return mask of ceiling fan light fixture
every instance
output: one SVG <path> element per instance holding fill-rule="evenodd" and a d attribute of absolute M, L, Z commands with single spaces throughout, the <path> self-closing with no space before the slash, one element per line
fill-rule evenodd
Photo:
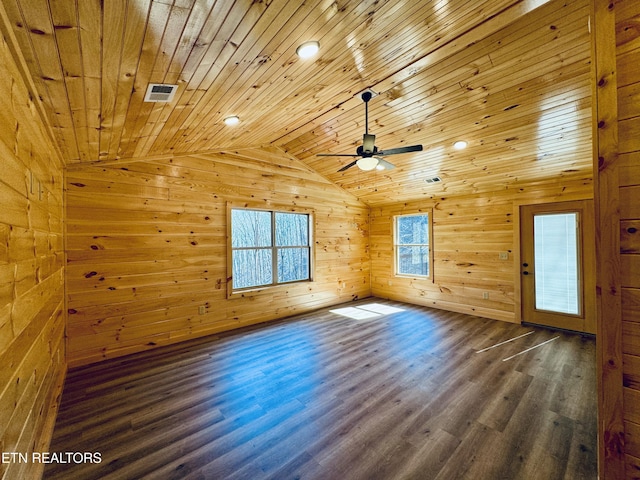
<path fill-rule="evenodd" d="M 368 104 L 375 93 L 369 89 L 362 92 L 361 96 L 365 106 L 365 131 L 362 145 L 357 147 L 355 155 L 347 154 L 332 154 L 320 153 L 315 155 L 320 156 L 361 157 L 357 160 L 354 160 L 340 168 L 337 172 L 342 172 L 356 166 L 361 170 L 366 171 L 370 171 L 375 169 L 382 170 L 391 170 L 395 168 L 395 165 L 387 161 L 385 158 L 392 155 L 402 154 L 422 151 L 424 147 L 420 144 L 388 149 L 382 151 L 377 149 L 375 145 L 375 135 L 369 133 L 368 127 L 369 123 L 368 118 Z M 377 157 L 372 156 L 377 154 Z"/>
<path fill-rule="evenodd" d="M 320 45 L 318 41 L 309 41 L 304 43 L 297 47 L 296 53 L 299 57 L 303 59 L 307 59 L 312 57 L 318 53 Z"/>
<path fill-rule="evenodd" d="M 468 144 L 466 141 L 460 140 L 461 141 L 456 141 L 453 145 L 453 147 L 457 150 L 461 150 L 466 148 Z"/>
<path fill-rule="evenodd" d="M 373 170 L 378 166 L 379 162 L 377 158 L 371 157 L 364 157 L 357 160 L 356 164 L 361 170 L 365 171 L 369 171 Z"/>
<path fill-rule="evenodd" d="M 234 115 L 226 117 L 223 121 L 228 126 L 232 126 L 237 125 L 240 121 L 239 117 L 235 115 Z"/>

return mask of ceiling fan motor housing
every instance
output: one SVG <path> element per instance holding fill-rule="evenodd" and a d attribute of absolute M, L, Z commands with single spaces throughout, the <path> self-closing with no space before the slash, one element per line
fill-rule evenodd
<path fill-rule="evenodd" d="M 375 135 L 365 133 L 363 136 L 363 143 L 362 147 L 363 154 L 372 155 L 378 150 L 375 146 Z"/>

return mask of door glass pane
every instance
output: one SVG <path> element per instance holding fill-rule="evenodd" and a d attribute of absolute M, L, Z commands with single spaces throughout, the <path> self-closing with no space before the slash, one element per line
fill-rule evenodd
<path fill-rule="evenodd" d="M 580 314 L 578 238 L 578 213 L 561 213 L 559 214 L 542 214 L 534 216 L 535 304 L 536 309 L 576 315 Z"/>

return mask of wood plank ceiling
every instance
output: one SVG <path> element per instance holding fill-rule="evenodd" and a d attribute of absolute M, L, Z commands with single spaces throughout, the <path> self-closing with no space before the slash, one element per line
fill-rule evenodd
<path fill-rule="evenodd" d="M 2 0 L 58 143 L 69 165 L 270 145 L 279 147 L 371 205 L 435 196 L 487 192 L 576 175 L 591 176 L 591 118 L 589 0 L 432 0 L 428 1 L 314 0 Z M 354 153 L 364 134 L 364 107 L 359 94 L 368 87 L 379 94 L 370 101 L 370 128 L 380 149 L 421 143 L 425 151 L 389 157 L 397 169 L 364 173 L 355 167 L 339 174 L 337 170 L 351 159 L 343 157 L 316 157 L 316 153 Z M 149 82 L 179 84 L 179 90 L 171 104 L 142 102 Z M 319 40 L 322 49 L 313 59 L 303 61 L 296 56 L 296 46 L 308 40 Z M 232 129 L 222 122 L 228 115 L 238 115 L 242 122 Z M 467 150 L 455 151 L 452 145 L 458 139 L 470 142 Z M 441 176 L 440 184 L 427 184 L 424 179 Z"/>

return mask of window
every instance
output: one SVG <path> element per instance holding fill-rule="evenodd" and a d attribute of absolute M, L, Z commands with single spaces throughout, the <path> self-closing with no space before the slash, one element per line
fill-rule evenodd
<path fill-rule="evenodd" d="M 427 212 L 418 214 L 403 215 L 394 217 L 394 238 L 395 260 L 396 275 L 403 275 L 425 277 L 430 277 L 431 252 L 430 249 L 430 224 L 429 220 L 430 216 Z"/>
<path fill-rule="evenodd" d="M 230 211 L 231 265 L 231 290 L 234 291 L 301 281 L 311 281 L 311 215 L 307 213 L 296 213 L 232 207 Z"/>

